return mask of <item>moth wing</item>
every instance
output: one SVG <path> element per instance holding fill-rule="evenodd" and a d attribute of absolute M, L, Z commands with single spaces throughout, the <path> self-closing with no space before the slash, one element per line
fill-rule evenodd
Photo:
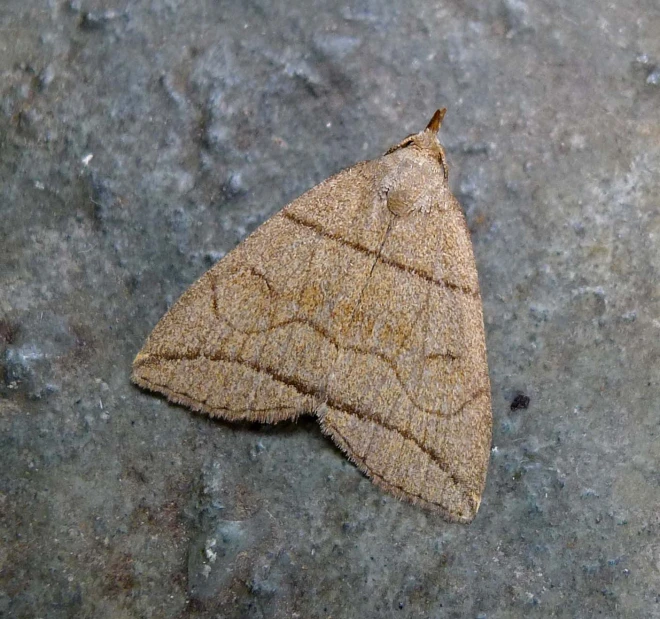
<path fill-rule="evenodd" d="M 370 276 L 363 288 L 353 328 L 343 340 L 327 389 L 327 408 L 321 411 L 320 420 L 324 431 L 375 483 L 396 496 L 438 511 L 449 520 L 468 522 L 476 516 L 485 482 L 491 443 L 491 404 L 481 300 L 470 238 L 461 208 L 449 193 L 441 208 L 392 219 Z"/>
<path fill-rule="evenodd" d="M 382 188 L 383 160 L 358 164 L 321 183 L 274 216 L 188 289 L 156 327 L 134 362 L 133 381 L 142 386 L 165 394 L 171 400 L 218 417 L 273 422 L 316 411 L 324 431 L 377 484 L 398 497 L 433 508 L 449 519 L 467 522 L 475 516 L 485 482 L 491 435 L 491 409 L 481 302 L 469 235 L 460 206 L 446 190 L 440 205 L 425 212 L 401 210 L 401 218 L 388 209 Z"/>
<path fill-rule="evenodd" d="M 346 254 L 345 244 L 318 222 L 306 222 L 301 214 L 312 212 L 328 221 L 344 220 L 354 229 L 362 228 L 360 240 L 382 237 L 387 224 L 376 204 L 372 204 L 369 161 L 351 167 L 308 191 L 264 224 L 193 284 L 161 319 L 133 363 L 133 381 L 140 386 L 166 395 L 172 401 L 224 419 L 275 422 L 314 412 L 323 401 L 326 382 L 337 356 L 339 340 L 371 269 L 373 256 L 366 251 Z"/>

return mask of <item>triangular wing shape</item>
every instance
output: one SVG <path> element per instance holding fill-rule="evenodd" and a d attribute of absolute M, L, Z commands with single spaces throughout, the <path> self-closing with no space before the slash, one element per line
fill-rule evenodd
<path fill-rule="evenodd" d="M 422 133 L 407 138 L 380 159 L 356 165 L 321 183 L 274 216 L 196 282 L 161 320 L 134 361 L 133 381 L 142 386 L 165 394 L 171 400 L 224 419 L 274 422 L 316 412 L 323 429 L 374 482 L 398 497 L 435 509 L 448 519 L 467 522 L 476 514 L 485 482 L 491 435 L 490 395 L 481 304 L 476 269 L 463 213 L 447 187 L 445 155 L 435 137 L 441 118 Z"/>
<path fill-rule="evenodd" d="M 322 226 L 303 223 L 297 213 L 313 207 L 320 216 L 324 210 L 332 211 L 338 187 L 345 187 L 336 209 L 354 229 L 363 229 L 361 240 L 382 237 L 388 224 L 377 203 L 365 207 L 371 184 L 368 163 L 362 163 L 333 177 L 311 190 L 266 222 L 187 290 L 156 326 L 133 363 L 133 380 L 142 387 L 165 394 L 169 399 L 210 415 L 227 419 L 273 422 L 294 418 L 304 412 L 313 413 L 324 401 L 323 388 L 337 355 L 340 334 L 344 329 L 372 267 L 373 255 L 367 251 L 350 253 L 341 239 L 322 232 Z"/>

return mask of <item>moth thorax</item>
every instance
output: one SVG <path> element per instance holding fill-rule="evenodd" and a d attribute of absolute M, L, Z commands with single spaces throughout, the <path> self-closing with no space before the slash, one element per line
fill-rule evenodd
<path fill-rule="evenodd" d="M 423 156 L 411 157 L 404 155 L 393 167 L 387 177 L 387 207 L 394 214 L 398 216 L 404 216 L 418 211 L 427 210 L 434 201 L 433 197 L 440 188 L 438 182 L 441 172 L 437 164 Z"/>

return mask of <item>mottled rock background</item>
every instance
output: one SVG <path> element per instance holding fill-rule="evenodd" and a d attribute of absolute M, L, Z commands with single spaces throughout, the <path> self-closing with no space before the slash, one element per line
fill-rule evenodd
<path fill-rule="evenodd" d="M 0 28 L 0 616 L 12 617 L 179 618 L 523 617 L 660 617 L 660 6 L 657 1 L 522 0 L 290 2 L 201 0 L 1 0 Z M 129 382 L 130 361 L 157 320 L 188 285 L 280 207 L 327 176 L 359 160 L 379 156 L 388 146 L 424 126 L 437 106 L 450 108 L 440 135 L 449 155 L 451 185 L 466 209 L 478 262 L 486 319 L 495 421 L 490 475 L 479 515 L 470 526 L 454 525 L 383 494 L 358 472 L 320 432 L 313 419 L 276 427 L 236 426 L 207 420 L 134 388 Z M 520 391 L 532 398 L 528 409 L 509 406 Z"/>

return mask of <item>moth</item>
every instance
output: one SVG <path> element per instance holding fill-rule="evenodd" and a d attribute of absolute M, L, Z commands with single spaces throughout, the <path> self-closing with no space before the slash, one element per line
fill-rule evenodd
<path fill-rule="evenodd" d="M 461 207 L 449 189 L 447 158 L 437 136 L 446 111 L 438 109 L 425 129 L 404 139 L 375 160 L 358 163 L 318 184 L 275 214 L 192 285 L 161 319 L 134 360 L 132 380 L 139 386 L 163 394 L 171 401 L 224 420 L 274 423 L 308 414 L 317 417 L 323 432 L 378 486 L 397 497 L 438 512 L 449 521 L 470 522 L 476 515 L 485 483 L 491 445 L 491 401 L 480 290 L 470 236 Z"/>

